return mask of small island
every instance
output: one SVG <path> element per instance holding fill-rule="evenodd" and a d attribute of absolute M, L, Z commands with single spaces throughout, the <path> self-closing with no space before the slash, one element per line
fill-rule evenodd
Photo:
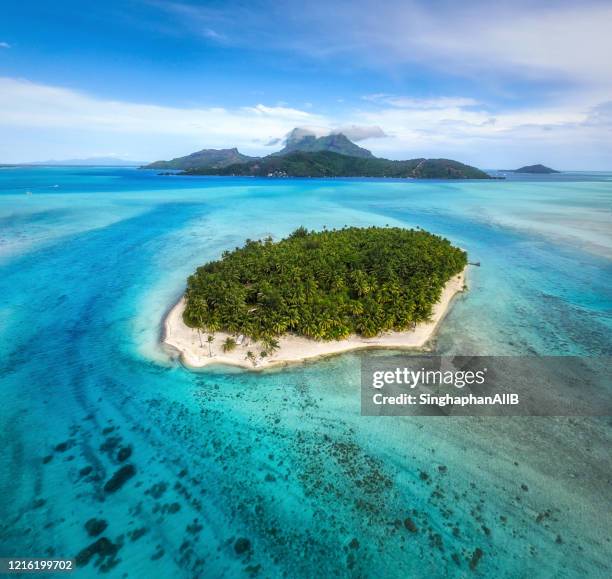
<path fill-rule="evenodd" d="M 442 237 L 421 230 L 386 227 L 348 228 L 337 230 L 310 231 L 300 227 L 285 239 L 275 242 L 270 238 L 258 241 L 247 240 L 243 247 L 224 252 L 221 259 L 201 266 L 189 277 L 185 294 L 166 316 L 164 343 L 178 351 L 184 364 L 195 368 L 213 364 L 227 364 L 251 368 L 263 368 L 363 348 L 422 348 L 431 337 L 456 293 L 463 290 L 467 254 Z"/>
<path fill-rule="evenodd" d="M 559 171 L 553 169 L 548 167 L 541 164 L 534 164 L 536 165 L 525 166 L 515 170 L 511 171 L 517 173 L 536 174 L 550 174 L 559 173 Z"/>

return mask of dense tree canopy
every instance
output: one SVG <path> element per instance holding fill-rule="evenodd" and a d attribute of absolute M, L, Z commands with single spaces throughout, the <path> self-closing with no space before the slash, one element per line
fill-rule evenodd
<path fill-rule="evenodd" d="M 223 254 L 222 259 L 201 266 L 188 280 L 184 318 L 185 324 L 212 332 L 220 330 L 248 335 L 254 339 L 272 343 L 275 336 L 290 332 L 316 339 L 328 340 L 345 338 L 351 334 L 371 337 L 388 330 L 401 330 L 429 318 L 446 282 L 465 267 L 467 260 L 466 252 L 452 246 L 448 240 L 421 230 L 377 227 L 361 228 L 350 227 L 339 230 L 315 232 L 300 228 L 282 241 L 274 242 L 269 238 L 262 241 L 247 240 L 244 246 Z"/>

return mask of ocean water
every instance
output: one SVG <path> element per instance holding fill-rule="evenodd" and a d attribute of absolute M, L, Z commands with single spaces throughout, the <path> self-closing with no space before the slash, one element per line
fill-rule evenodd
<path fill-rule="evenodd" d="M 448 237 L 482 266 L 469 268 L 469 291 L 457 299 L 433 346 L 441 353 L 475 354 L 611 356 L 612 352 L 612 173 L 572 174 L 482 182 L 339 180 L 276 180 L 169 177 L 129 168 L 39 168 L 0 168 L 0 556 L 75 557 L 100 537 L 108 539 L 74 577 L 369 577 L 610 577 L 612 554 L 610 531 L 610 420 L 581 418 L 406 418 L 360 417 L 359 358 L 383 353 L 348 354 L 285 369 L 256 374 L 219 367 L 200 372 L 187 371 L 159 344 L 161 318 L 182 292 L 186 277 L 196 266 L 252 238 L 284 236 L 300 225 L 312 228 L 383 224 L 418 226 Z M 103 487 L 126 464 L 135 473 L 110 493 Z M 84 523 L 95 517 L 108 523 L 98 538 L 89 536 Z"/>

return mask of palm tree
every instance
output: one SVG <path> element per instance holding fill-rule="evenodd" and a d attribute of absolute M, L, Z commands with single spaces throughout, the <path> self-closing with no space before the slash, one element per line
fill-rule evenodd
<path fill-rule="evenodd" d="M 234 338 L 228 336 L 225 340 L 222 347 L 224 353 L 228 353 L 233 351 L 236 347 L 237 346 L 236 342 Z"/>
<path fill-rule="evenodd" d="M 206 328 L 210 334 L 214 336 L 215 332 L 220 331 L 221 327 L 219 323 L 216 319 L 209 319 L 207 322 Z"/>
<path fill-rule="evenodd" d="M 207 337 L 207 341 L 209 348 L 209 357 L 212 357 L 212 353 L 211 346 L 214 340 L 214 336 L 209 334 Z"/>
<path fill-rule="evenodd" d="M 266 336 L 262 339 L 262 343 L 266 351 L 271 353 L 279 349 L 279 341 L 275 338 L 271 336 Z"/>
<path fill-rule="evenodd" d="M 189 295 L 188 306 L 192 313 L 192 315 L 195 319 L 197 323 L 196 329 L 197 331 L 200 343 L 200 347 L 203 347 L 202 339 L 201 330 L 203 326 L 204 315 L 206 307 L 206 302 L 201 296 L 197 295 Z"/>
<path fill-rule="evenodd" d="M 253 352 L 249 350 L 246 354 L 246 359 L 250 360 L 253 364 L 254 366 L 256 362 L 256 358 Z"/>

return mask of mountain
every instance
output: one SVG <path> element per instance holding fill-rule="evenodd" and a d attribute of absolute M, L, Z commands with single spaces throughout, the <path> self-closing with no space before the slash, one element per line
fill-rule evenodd
<path fill-rule="evenodd" d="M 316 152 L 327 151 L 349 156 L 361 158 L 373 158 L 374 156 L 370 151 L 355 144 L 347 138 L 344 134 L 340 133 L 332 134 L 318 138 L 314 135 L 310 134 L 305 134 L 302 129 L 297 128 L 292 130 L 287 137 L 285 146 L 281 151 L 271 154 L 274 156 L 283 156 L 295 152 Z"/>
<path fill-rule="evenodd" d="M 541 164 L 537 164 L 535 165 L 521 167 L 521 168 L 511 171 L 517 173 L 540 174 L 546 174 L 559 173 L 559 171 L 552 169 Z"/>
<path fill-rule="evenodd" d="M 159 161 L 140 167 L 146 169 L 183 170 L 185 171 L 195 169 L 219 169 L 233 164 L 247 162 L 256 160 L 257 158 L 241 154 L 235 147 L 230 149 L 204 149 L 186 156 L 175 158 L 169 161 Z"/>
<path fill-rule="evenodd" d="M 142 165 L 142 162 L 126 160 L 114 157 L 93 157 L 89 158 L 58 160 L 53 160 L 23 163 L 23 165 L 48 166 L 109 166 L 113 167 L 126 166 L 138 166 Z"/>
<path fill-rule="evenodd" d="M 400 161 L 377 158 L 368 150 L 358 146 L 341 133 L 318 137 L 306 129 L 296 128 L 289 133 L 282 150 L 262 158 L 243 155 L 236 149 L 207 149 L 169 161 L 160 161 L 144 166 L 144 169 L 181 170 L 183 175 L 226 175 L 270 177 L 365 177 L 467 179 L 491 179 L 488 174 L 476 168 L 449 159 L 428 159 L 422 158 Z"/>
<path fill-rule="evenodd" d="M 363 158 L 345 155 L 330 151 L 308 152 L 297 151 L 284 155 L 273 155 L 244 163 L 233 164 L 220 169 L 202 168 L 188 170 L 184 174 L 193 175 L 229 175 L 271 177 L 377 177 L 410 178 L 469 179 L 490 179 L 489 175 L 478 169 L 455 161 L 444 159 L 426 159 L 422 158 L 403 161 L 388 160 L 374 157 Z"/>

